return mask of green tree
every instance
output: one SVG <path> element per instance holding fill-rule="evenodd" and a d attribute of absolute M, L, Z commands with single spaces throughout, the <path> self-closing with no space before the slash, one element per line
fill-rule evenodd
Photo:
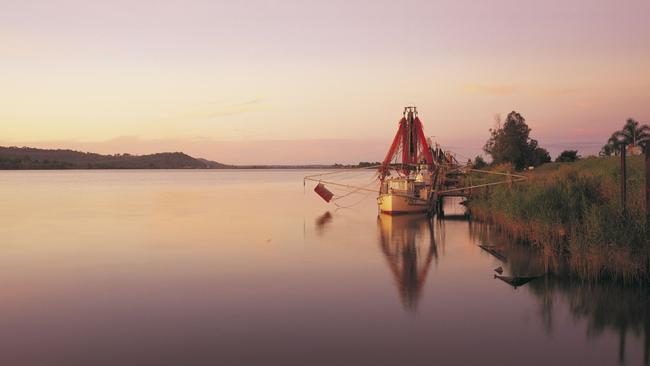
<path fill-rule="evenodd" d="M 480 156 L 476 156 L 472 164 L 472 168 L 477 169 L 481 169 L 487 166 L 487 162 L 483 159 L 483 157 L 479 155 Z"/>
<path fill-rule="evenodd" d="M 546 149 L 539 147 L 534 147 L 531 151 L 531 157 L 528 166 L 539 166 L 543 164 L 548 163 L 552 161 L 551 157 L 549 153 Z M 536 145 L 537 141 L 533 140 Z"/>
<path fill-rule="evenodd" d="M 622 129 L 613 133 L 600 151 L 600 156 L 610 156 L 613 154 L 618 155 L 622 145 L 631 146 L 640 146 L 645 151 L 650 143 L 650 127 L 646 124 L 641 125 L 640 123 L 632 118 L 628 118 Z"/>
<path fill-rule="evenodd" d="M 484 146 L 484 151 L 492 157 L 494 163 L 512 163 L 516 169 L 520 170 L 532 165 L 537 166 L 550 161 L 550 156 L 546 150 L 538 146 L 538 141 L 529 137 L 531 129 L 527 125 L 523 116 L 515 111 L 511 111 L 502 125 L 490 130 L 490 137 Z"/>
<path fill-rule="evenodd" d="M 565 150 L 557 157 L 555 161 L 558 162 L 572 162 L 576 161 L 580 159 L 580 157 L 577 150 Z"/>
<path fill-rule="evenodd" d="M 612 154 L 618 155 L 619 148 L 620 148 L 618 140 L 616 139 L 614 135 L 612 135 L 608 140 L 606 144 L 602 147 L 600 152 L 599 153 L 600 156 L 609 156 L 614 155 Z"/>

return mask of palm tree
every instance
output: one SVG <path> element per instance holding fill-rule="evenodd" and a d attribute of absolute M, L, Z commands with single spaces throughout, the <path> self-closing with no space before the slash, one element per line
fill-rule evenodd
<path fill-rule="evenodd" d="M 617 135 L 618 131 L 617 131 L 609 138 L 607 142 L 602 148 L 600 152 L 601 157 L 602 156 L 611 156 L 612 154 L 617 155 L 619 154 L 621 142 L 618 140 Z"/>
<path fill-rule="evenodd" d="M 631 118 L 628 118 L 622 130 L 614 132 L 608 140 L 606 145 L 601 150 L 600 154 L 609 156 L 613 153 L 617 156 L 622 145 L 631 146 L 640 146 L 644 151 L 650 144 L 650 126 L 646 125 L 647 124 L 642 125 L 637 121 Z"/>
<path fill-rule="evenodd" d="M 617 137 L 621 140 L 627 145 L 637 146 L 641 145 L 645 145 L 650 138 L 650 127 L 647 125 L 642 125 L 637 121 L 631 118 L 629 118 L 621 131 L 616 132 Z"/>

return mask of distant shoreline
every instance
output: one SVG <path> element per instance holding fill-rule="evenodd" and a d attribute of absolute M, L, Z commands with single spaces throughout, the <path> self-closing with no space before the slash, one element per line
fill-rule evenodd
<path fill-rule="evenodd" d="M 264 169 L 283 170 L 310 169 L 344 169 L 369 167 L 379 164 L 378 162 L 361 162 L 355 165 L 349 164 L 292 164 L 288 165 L 272 164 L 231 165 L 200 158 L 195 158 L 181 152 L 167 152 L 145 155 L 118 154 L 108 155 L 61 149 L 40 149 L 28 147 L 0 147 L 0 170 L 160 170 L 164 169 L 185 170 L 243 169 L 260 170 Z"/>
<path fill-rule="evenodd" d="M 119 170 L 123 171 L 146 170 L 183 170 L 187 171 L 198 170 L 204 171 L 213 170 L 316 170 L 331 169 L 335 170 L 339 169 L 343 170 L 347 169 L 364 168 L 357 165 L 333 166 L 313 166 L 307 165 L 305 166 L 234 166 L 219 168 L 167 168 L 163 167 L 149 168 L 145 167 L 141 168 L 84 168 L 80 167 L 64 168 L 0 168 L 0 171 L 72 171 L 77 170 L 81 171 L 104 170 Z"/>

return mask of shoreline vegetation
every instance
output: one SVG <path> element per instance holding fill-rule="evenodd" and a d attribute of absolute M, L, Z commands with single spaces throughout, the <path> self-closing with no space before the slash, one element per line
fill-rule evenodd
<path fill-rule="evenodd" d="M 628 193 L 627 211 L 623 212 L 620 191 L 620 157 L 591 157 L 568 163 L 548 163 L 526 173 L 528 181 L 510 185 L 499 185 L 490 187 L 474 194 L 468 205 L 472 218 L 489 223 L 510 236 L 539 248 L 544 258 L 545 270 L 550 273 L 567 273 L 582 280 L 594 281 L 607 279 L 630 283 L 647 283 L 650 279 L 650 239 L 645 228 L 644 188 L 645 181 L 644 156 L 627 157 Z M 513 167 L 507 163 L 492 167 L 496 171 L 507 172 Z M 480 181 L 480 176 L 472 177 L 474 182 Z"/>
<path fill-rule="evenodd" d="M 107 169 L 340 169 L 369 167 L 380 163 L 372 162 L 361 162 L 356 165 L 334 164 L 280 165 L 231 165 L 200 158 L 195 158 L 181 152 L 167 152 L 144 155 L 121 154 L 107 155 L 63 149 L 42 149 L 26 147 L 0 147 L 0 170 L 44 170 Z"/>
<path fill-rule="evenodd" d="M 473 162 L 474 169 L 483 167 L 504 173 L 514 170 L 526 175 L 527 182 L 488 187 L 473 194 L 467 205 L 473 218 L 491 224 L 508 235 L 539 249 L 544 260 L 546 273 L 561 274 L 588 281 L 609 280 L 647 285 L 650 280 L 650 242 L 645 209 L 645 157 L 640 155 L 650 148 L 650 127 L 628 117 L 621 130 L 615 131 L 600 152 L 601 157 L 580 158 L 577 150 L 565 150 L 552 163 L 549 154 L 530 135 L 531 130 L 521 114 L 511 111 L 503 122 L 497 115 L 495 128 L 491 129 L 483 151 L 493 159 L 489 166 L 479 155 Z M 624 208 L 621 189 L 620 153 L 629 152 L 631 156 L 625 160 L 627 167 L 627 209 Z M 477 174 L 470 174 L 473 184 L 487 183 L 494 180 Z"/>

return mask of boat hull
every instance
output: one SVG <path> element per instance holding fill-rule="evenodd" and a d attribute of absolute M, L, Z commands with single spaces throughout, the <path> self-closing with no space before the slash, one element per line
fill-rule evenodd
<path fill-rule="evenodd" d="M 377 199 L 379 210 L 384 213 L 391 214 L 406 214 L 425 213 L 429 211 L 429 205 L 426 200 L 418 199 L 402 195 L 388 194 L 382 194 Z"/>

